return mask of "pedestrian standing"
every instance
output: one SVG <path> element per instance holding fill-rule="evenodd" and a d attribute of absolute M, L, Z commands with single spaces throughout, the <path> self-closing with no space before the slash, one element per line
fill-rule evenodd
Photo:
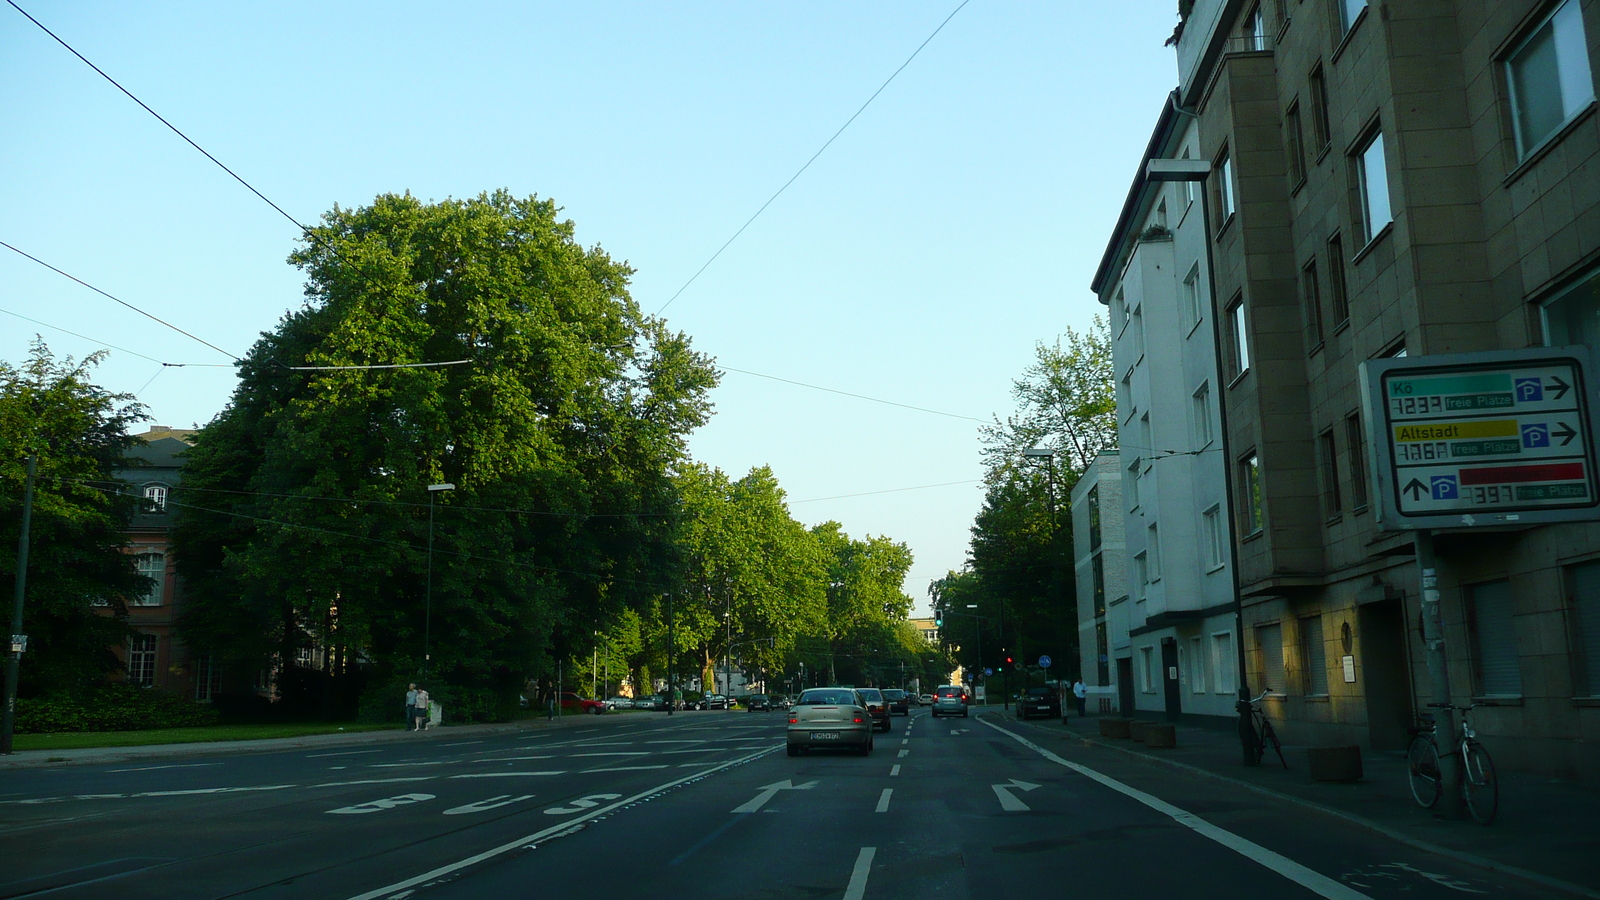
<path fill-rule="evenodd" d="M 429 727 L 431 717 L 430 698 L 429 693 L 424 689 L 419 689 L 416 693 L 416 699 L 417 731 L 422 731 Z"/>
<path fill-rule="evenodd" d="M 405 697 L 407 731 L 416 731 L 417 719 L 417 700 L 419 692 L 415 683 L 411 683 Z"/>
<path fill-rule="evenodd" d="M 1086 702 L 1087 688 L 1081 677 L 1075 680 L 1072 688 L 1078 712 L 1080 717 L 1086 716 Z"/>

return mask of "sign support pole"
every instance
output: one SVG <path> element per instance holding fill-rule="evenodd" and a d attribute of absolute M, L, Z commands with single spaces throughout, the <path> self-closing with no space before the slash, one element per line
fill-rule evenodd
<path fill-rule="evenodd" d="M 1457 818 L 1461 811 L 1461 778 L 1460 759 L 1455 753 L 1454 711 L 1449 707 L 1452 698 L 1438 587 L 1437 562 L 1434 550 L 1434 535 L 1432 530 L 1424 529 L 1416 532 L 1416 557 L 1421 576 L 1422 592 L 1421 608 L 1426 659 L 1435 725 L 1435 742 L 1438 750 L 1441 784 L 1440 814 L 1447 818 Z"/>

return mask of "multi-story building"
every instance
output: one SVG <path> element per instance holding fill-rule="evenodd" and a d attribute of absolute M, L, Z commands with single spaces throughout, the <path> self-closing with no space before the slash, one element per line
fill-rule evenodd
<path fill-rule="evenodd" d="M 1117 450 L 1103 450 L 1075 483 L 1070 494 L 1074 568 L 1078 612 L 1079 658 L 1076 672 L 1063 672 L 1065 679 L 1082 678 L 1094 698 L 1090 704 L 1105 712 L 1135 709 L 1130 616 L 1132 612 L 1126 580 L 1125 525 L 1122 503 L 1122 468 Z"/>
<path fill-rule="evenodd" d="M 1358 369 L 1364 359 L 1600 342 L 1600 116 L 1596 115 L 1595 60 L 1600 57 L 1600 0 L 1458 0 L 1423 4 L 1348 0 L 1197 0 L 1186 8 L 1177 43 L 1179 74 L 1172 129 L 1193 132 L 1195 143 L 1153 141 L 1149 158 L 1192 156 L 1211 164 L 1202 188 L 1211 319 L 1221 360 L 1220 399 L 1248 686 L 1272 691 L 1265 706 L 1287 741 L 1311 744 L 1357 742 L 1374 749 L 1403 748 L 1407 727 L 1431 700 L 1418 624 L 1420 589 L 1414 535 L 1375 524 L 1369 425 L 1362 421 Z M 1453 700 L 1486 703 L 1473 720 L 1503 765 L 1567 775 L 1591 772 L 1600 756 L 1600 525 L 1586 523 L 1488 530 L 1444 529 L 1435 536 Z M 1113 272 L 1147 269 L 1143 211 L 1125 217 L 1112 244 L 1129 248 Z M 1181 384 L 1169 386 L 1168 411 L 1185 398 Z M 1165 185 L 1169 216 L 1181 185 Z"/>

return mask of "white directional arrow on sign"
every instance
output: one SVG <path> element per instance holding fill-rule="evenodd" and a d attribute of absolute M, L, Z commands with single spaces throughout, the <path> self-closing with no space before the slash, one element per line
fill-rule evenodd
<path fill-rule="evenodd" d="M 535 795 L 526 795 L 515 797 L 508 795 L 499 795 L 485 800 L 452 808 L 444 811 L 443 815 L 452 815 L 467 814 L 486 811 L 532 798 Z"/>
<path fill-rule="evenodd" d="M 1030 807 L 1010 792 L 1019 789 L 1025 792 L 1031 791 L 1042 786 L 1014 779 L 1012 779 L 1009 783 L 991 785 L 1004 811 L 1029 811 Z"/>
<path fill-rule="evenodd" d="M 753 813 L 759 811 L 779 790 L 808 790 L 816 786 L 819 782 L 813 781 L 798 785 L 794 785 L 788 780 L 763 786 L 758 794 L 750 801 L 732 810 L 733 813 Z"/>

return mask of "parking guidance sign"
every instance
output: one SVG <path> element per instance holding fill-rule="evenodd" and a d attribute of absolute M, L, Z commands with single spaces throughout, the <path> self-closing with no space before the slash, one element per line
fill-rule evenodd
<path fill-rule="evenodd" d="M 1364 403 L 1378 490 L 1380 524 L 1386 531 L 1574 521 L 1600 518 L 1600 498 L 1585 372 L 1587 348 L 1547 348 L 1515 351 L 1373 360 L 1363 363 Z"/>

